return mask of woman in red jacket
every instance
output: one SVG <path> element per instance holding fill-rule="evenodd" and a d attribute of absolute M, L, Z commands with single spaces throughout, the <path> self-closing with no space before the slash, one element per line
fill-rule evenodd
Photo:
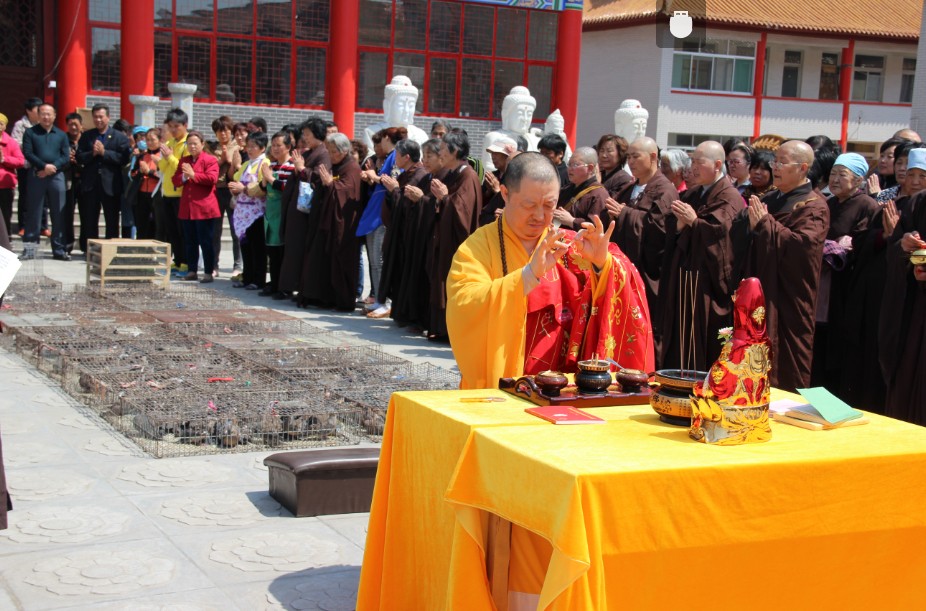
<path fill-rule="evenodd" d="M 213 240 L 214 220 L 220 216 L 219 206 L 215 191 L 219 168 L 218 160 L 210 154 L 203 154 L 204 138 L 200 132 L 190 131 L 187 136 L 186 146 L 189 155 L 182 157 L 179 162 L 180 171 L 174 174 L 172 180 L 175 187 L 183 187 L 178 215 L 184 231 L 188 273 L 183 280 L 205 283 L 212 282 L 215 263 Z M 204 274 L 202 278 L 198 277 L 197 271 L 200 248 L 204 265 Z"/>
<path fill-rule="evenodd" d="M 24 166 L 24 157 L 17 141 L 5 132 L 7 125 L 7 117 L 0 112 L 0 210 L 7 234 L 12 235 L 12 207 L 17 181 L 17 170 Z"/>

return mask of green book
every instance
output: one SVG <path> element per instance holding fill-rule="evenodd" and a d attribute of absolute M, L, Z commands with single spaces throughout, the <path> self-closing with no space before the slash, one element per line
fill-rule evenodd
<path fill-rule="evenodd" d="M 822 386 L 814 388 L 798 389 L 798 393 L 810 403 L 806 405 L 793 407 L 788 410 L 786 415 L 824 424 L 839 424 L 863 416 L 863 412 L 851 407 Z"/>

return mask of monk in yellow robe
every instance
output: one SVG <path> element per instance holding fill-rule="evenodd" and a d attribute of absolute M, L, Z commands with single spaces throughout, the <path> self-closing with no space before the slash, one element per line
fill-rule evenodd
<path fill-rule="evenodd" d="M 594 357 L 611 358 L 627 369 L 654 370 L 653 336 L 643 281 L 636 268 L 609 238 L 614 229 L 613 221 L 606 231 L 597 215 L 578 232 L 552 229 L 552 221 L 559 194 L 559 172 L 545 157 L 536 153 L 522 153 L 509 162 L 501 192 L 506 204 L 500 219 L 475 231 L 456 251 L 447 280 L 447 326 L 453 352 L 462 375 L 462 388 L 496 388 L 500 377 L 515 377 L 547 370 L 574 372 L 578 361 Z"/>

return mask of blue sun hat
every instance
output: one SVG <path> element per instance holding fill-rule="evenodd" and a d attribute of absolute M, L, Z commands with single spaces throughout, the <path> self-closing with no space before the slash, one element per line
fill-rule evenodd
<path fill-rule="evenodd" d="M 907 169 L 908 171 L 915 168 L 926 171 L 926 149 L 920 148 L 910 150 L 908 158 Z"/>

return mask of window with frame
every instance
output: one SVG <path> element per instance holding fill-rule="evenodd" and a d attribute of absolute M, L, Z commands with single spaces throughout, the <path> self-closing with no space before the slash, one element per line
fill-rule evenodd
<path fill-rule="evenodd" d="M 819 92 L 818 97 L 822 100 L 837 100 L 839 96 L 839 53 L 822 53 Z"/>
<path fill-rule="evenodd" d="M 899 101 L 902 103 L 912 103 L 914 82 L 915 80 L 916 58 L 903 58 L 901 82 L 901 88 Z"/>
<path fill-rule="evenodd" d="M 154 0 L 155 43 L 154 94 L 163 97 L 169 96 L 168 82 L 183 82 L 197 85 L 196 100 L 268 105 L 324 107 L 326 103 L 326 71 L 331 0 Z M 94 0 L 98 2 L 114 2 L 117 6 L 120 0 Z"/>
<path fill-rule="evenodd" d="M 451 116 L 481 119 L 500 119 L 502 101 L 514 86 L 526 85 L 538 102 L 534 115 L 539 119 L 549 115 L 553 95 L 558 13 L 553 11 L 491 6 L 454 0 L 360 0 L 358 111 L 382 112 L 384 86 L 396 75 L 407 75 L 419 90 L 417 112 L 431 116 Z"/>
<path fill-rule="evenodd" d="M 855 101 L 866 101 L 881 102 L 882 96 L 884 61 L 884 56 L 856 55 L 854 65 L 851 99 Z"/>
<path fill-rule="evenodd" d="M 667 137 L 668 148 L 679 148 L 688 151 L 694 150 L 700 144 L 707 141 L 724 142 L 731 138 L 746 141 L 750 139 L 746 136 L 706 134 L 676 133 L 670 132 Z"/>
<path fill-rule="evenodd" d="M 672 89 L 695 91 L 703 91 L 740 94 L 752 94 L 756 56 L 756 46 L 754 42 L 730 40 L 706 40 L 690 42 L 681 41 L 673 53 Z"/>
<path fill-rule="evenodd" d="M 781 97 L 797 98 L 800 97 L 801 65 L 802 67 L 803 51 L 785 50 L 784 61 L 782 76 L 782 84 Z"/>
<path fill-rule="evenodd" d="M 121 65 L 121 33 L 120 29 L 121 15 L 121 5 L 120 0 L 90 0 L 87 7 L 90 24 L 91 68 L 90 90 L 108 93 L 120 91 Z"/>

